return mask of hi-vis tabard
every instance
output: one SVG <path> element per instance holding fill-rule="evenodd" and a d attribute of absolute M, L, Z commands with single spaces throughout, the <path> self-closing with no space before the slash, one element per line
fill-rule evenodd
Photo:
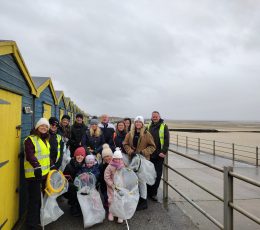
<path fill-rule="evenodd" d="M 159 131 L 159 136 L 160 140 L 161 148 L 162 149 L 164 145 L 164 129 L 166 124 L 164 123 L 163 122 L 160 126 Z M 149 131 L 151 124 L 150 122 L 147 128 L 148 128 Z"/>
<path fill-rule="evenodd" d="M 56 139 L 58 144 L 57 151 L 56 163 L 59 159 L 61 154 L 60 155 L 61 151 L 60 152 L 61 148 L 60 143 L 62 139 L 61 135 L 57 134 L 57 135 Z"/>
<path fill-rule="evenodd" d="M 39 137 L 33 135 L 29 136 L 29 137 L 34 145 L 35 149 L 35 156 L 41 166 L 42 174 L 43 176 L 47 174 L 50 170 L 50 145 L 48 141 L 46 141 L 46 145 Z M 25 156 L 24 162 L 25 178 L 30 178 L 35 177 L 34 173 L 34 169 L 30 163 L 26 160 L 26 158 Z"/>

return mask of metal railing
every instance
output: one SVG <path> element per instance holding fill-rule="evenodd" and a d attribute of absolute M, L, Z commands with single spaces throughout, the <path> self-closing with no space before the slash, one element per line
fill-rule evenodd
<path fill-rule="evenodd" d="M 246 211 L 246 210 L 234 203 L 233 197 L 234 191 L 234 178 L 258 187 L 260 188 L 260 183 L 247 177 L 241 175 L 234 172 L 232 167 L 226 167 L 222 168 L 208 163 L 179 152 L 169 149 L 169 151 L 173 153 L 191 160 L 204 165 L 221 173 L 223 173 L 224 177 L 224 197 L 220 196 L 199 183 L 193 180 L 179 171 L 175 169 L 168 164 L 168 154 L 166 157 L 164 162 L 163 175 L 163 198 L 165 203 L 168 204 L 168 187 L 172 188 L 176 192 L 181 196 L 199 211 L 220 229 L 229 230 L 233 230 L 234 225 L 233 210 L 235 210 L 247 217 L 256 223 L 260 225 L 260 219 L 254 215 Z M 190 198 L 186 195 L 182 193 L 179 189 L 170 184 L 168 180 L 168 169 L 176 173 L 208 193 L 224 203 L 224 223 L 221 223 L 204 210 Z"/>
<path fill-rule="evenodd" d="M 222 142 L 222 141 L 211 140 L 200 138 L 191 137 L 179 135 L 178 134 L 176 135 L 172 135 L 172 141 L 178 146 L 180 146 L 196 150 L 200 153 L 200 152 L 209 153 L 215 155 L 229 158 L 233 160 L 234 161 L 236 160 L 252 164 L 256 165 L 254 166 L 259 166 L 259 147 L 257 146 L 241 145 L 233 143 Z"/>

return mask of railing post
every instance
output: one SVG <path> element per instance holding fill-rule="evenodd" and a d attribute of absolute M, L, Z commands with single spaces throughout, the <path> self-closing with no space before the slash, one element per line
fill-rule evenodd
<path fill-rule="evenodd" d="M 233 142 L 232 145 L 232 159 L 234 163 L 235 157 L 235 146 Z"/>
<path fill-rule="evenodd" d="M 258 145 L 256 148 L 256 164 L 257 168 L 259 166 L 258 157 L 259 159 L 258 153 L 259 155 L 258 149 Z"/>
<path fill-rule="evenodd" d="M 234 169 L 232 167 L 224 167 L 224 230 L 233 230 L 233 209 L 229 204 L 231 201 L 233 204 L 233 177 L 228 173 Z"/>
<path fill-rule="evenodd" d="M 165 182 L 168 182 L 168 167 L 164 166 L 163 169 L 163 180 L 164 178 L 163 183 L 163 200 L 166 205 L 168 201 L 168 184 Z M 164 164 L 168 166 L 168 154 L 166 154 L 166 157 L 164 159 Z"/>
<path fill-rule="evenodd" d="M 177 147 L 178 145 L 178 133 L 177 135 Z"/>
<path fill-rule="evenodd" d="M 188 147 L 188 136 L 186 136 L 186 150 Z"/>
<path fill-rule="evenodd" d="M 215 157 L 215 140 L 213 140 L 213 154 Z"/>
<path fill-rule="evenodd" d="M 198 153 L 200 153 L 200 138 L 198 138 Z"/>

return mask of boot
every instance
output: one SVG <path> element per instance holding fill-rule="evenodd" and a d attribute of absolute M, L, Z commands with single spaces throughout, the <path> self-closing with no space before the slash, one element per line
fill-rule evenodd
<path fill-rule="evenodd" d="M 147 209 L 148 208 L 147 199 L 140 198 L 138 204 L 136 211 L 137 209 L 137 211 Z"/>

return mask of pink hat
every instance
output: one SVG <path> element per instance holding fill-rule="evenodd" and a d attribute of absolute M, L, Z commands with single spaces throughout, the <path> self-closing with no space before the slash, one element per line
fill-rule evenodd
<path fill-rule="evenodd" d="M 81 155 L 81 156 L 86 157 L 86 152 L 84 148 L 83 147 L 79 147 L 75 150 L 74 155 L 74 157 Z"/>

